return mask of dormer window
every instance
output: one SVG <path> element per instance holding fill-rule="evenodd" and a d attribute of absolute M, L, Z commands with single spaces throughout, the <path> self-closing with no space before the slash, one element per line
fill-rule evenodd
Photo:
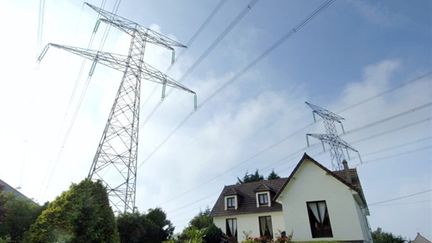
<path fill-rule="evenodd" d="M 264 205 L 268 205 L 268 194 L 266 193 L 262 193 L 258 194 L 258 201 L 260 206 Z"/>
<path fill-rule="evenodd" d="M 257 207 L 270 206 L 271 206 L 270 201 L 270 194 L 267 190 L 267 192 L 260 192 L 256 193 Z"/>
<path fill-rule="evenodd" d="M 231 196 L 226 196 L 225 199 L 225 210 L 232 209 L 237 209 L 238 205 L 237 207 L 237 196 L 235 195 Z"/>

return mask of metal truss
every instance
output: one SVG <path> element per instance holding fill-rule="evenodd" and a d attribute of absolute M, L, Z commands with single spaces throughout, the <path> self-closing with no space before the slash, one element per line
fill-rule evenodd
<path fill-rule="evenodd" d="M 98 13 L 100 17 L 97 21 L 94 31 L 96 31 L 100 23 L 104 22 L 116 27 L 131 36 L 130 48 L 127 55 L 122 55 L 106 52 L 48 43 L 37 60 L 41 61 L 50 46 L 61 49 L 94 61 L 88 76 L 92 76 L 97 63 L 101 64 L 122 72 L 123 76 L 101 138 L 89 172 L 87 177 L 95 180 L 100 180 L 107 188 L 111 204 L 116 212 L 133 212 L 135 208 L 135 203 L 137 172 L 138 142 L 140 102 L 141 80 L 145 80 L 162 84 L 162 98 L 164 98 L 166 86 L 182 90 L 194 94 L 196 108 L 196 93 L 145 62 L 144 57 L 146 43 L 151 43 L 174 51 L 174 47 L 185 47 L 185 46 L 163 35 L 144 27 L 136 23 L 86 3 L 90 7 Z"/>
<path fill-rule="evenodd" d="M 325 148 L 324 144 L 328 144 L 331 157 L 331 161 L 333 170 L 342 170 L 343 166 L 342 161 L 345 160 L 345 151 L 348 157 L 350 157 L 348 150 L 356 152 L 360 157 L 359 152 L 350 145 L 339 136 L 335 123 L 340 123 L 343 133 L 345 133 L 342 121 L 344 118 L 328 110 L 310 103 L 305 102 L 313 111 L 314 120 L 316 123 L 316 118 L 315 114 L 322 118 L 326 130 L 326 134 L 314 134 L 310 133 L 306 134 L 307 145 L 310 146 L 309 137 L 313 137 L 321 141 L 325 152 Z"/>

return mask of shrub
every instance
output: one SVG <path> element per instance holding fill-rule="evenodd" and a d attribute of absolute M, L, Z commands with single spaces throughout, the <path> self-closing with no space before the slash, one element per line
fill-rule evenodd
<path fill-rule="evenodd" d="M 93 182 L 87 178 L 78 184 L 72 184 L 69 190 L 64 192 L 52 202 L 48 206 L 37 219 L 35 223 L 30 228 L 25 237 L 25 242 L 40 243 L 63 242 L 83 242 L 94 243 L 98 242 L 115 243 L 119 243 L 119 238 L 114 215 L 109 205 L 108 196 L 105 187 L 99 182 Z"/>

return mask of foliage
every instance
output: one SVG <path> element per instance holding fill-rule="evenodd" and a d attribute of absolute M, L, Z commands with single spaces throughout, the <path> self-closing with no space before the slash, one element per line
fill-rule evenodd
<path fill-rule="evenodd" d="M 246 183 L 259 181 L 264 180 L 264 179 L 263 175 L 260 175 L 257 169 L 255 172 L 256 173 L 250 174 L 247 172 L 245 174 L 242 179 L 241 179 L 237 177 L 238 183 L 238 184 L 242 184 Z"/>
<path fill-rule="evenodd" d="M 25 238 L 25 242 L 39 243 L 62 242 L 87 242 L 92 243 L 100 242 L 115 243 L 119 242 L 119 238 L 114 215 L 109 205 L 108 196 L 105 187 L 99 182 L 92 182 L 88 178 L 77 184 L 72 184 L 68 191 L 64 192 L 52 202 L 48 206 L 37 219 L 30 229 Z"/>
<path fill-rule="evenodd" d="M 168 239 L 172 236 L 174 229 L 172 223 L 168 220 L 164 211 L 159 208 L 150 209 L 147 214 L 142 214 L 138 212 L 121 214 L 117 217 L 117 221 L 118 229 L 120 236 L 120 241 L 125 243 L 144 242 L 160 242 L 164 241 Z"/>
<path fill-rule="evenodd" d="M 0 192 L 0 236 L 4 242 L 5 241 L 21 242 L 23 238 L 24 232 L 28 230 L 31 224 L 34 222 L 44 208 L 31 201 L 21 198 L 19 198 L 12 193 Z"/>
<path fill-rule="evenodd" d="M 292 233 L 289 235 L 288 236 L 281 232 L 280 233 L 281 236 L 279 236 L 273 239 L 269 239 L 265 237 L 252 237 L 250 236 L 251 232 L 247 232 L 243 231 L 243 233 L 245 236 L 246 240 L 242 241 L 242 243 L 291 243 L 292 235 Z"/>
<path fill-rule="evenodd" d="M 183 231 L 179 238 L 181 242 L 188 242 L 194 240 L 196 240 L 191 242 L 200 242 L 198 239 L 201 234 L 203 242 L 210 243 L 219 243 L 223 237 L 223 232 L 213 223 L 213 219 L 210 215 L 210 209 L 207 208 L 205 211 L 200 212 L 189 222 L 189 226 Z"/>
<path fill-rule="evenodd" d="M 277 175 L 274 171 L 273 169 L 272 172 L 268 175 L 267 180 L 280 179 L 281 178 L 278 174 Z"/>
<path fill-rule="evenodd" d="M 376 243 L 401 243 L 405 242 L 405 238 L 404 240 L 401 236 L 396 236 L 391 233 L 385 232 L 384 233 L 380 227 L 378 227 L 377 230 L 373 231 L 372 234 L 373 242 Z"/>
<path fill-rule="evenodd" d="M 237 181 L 238 180 L 237 184 L 242 184 L 246 183 L 259 181 L 264 180 L 264 176 L 260 174 L 258 170 L 256 170 L 255 173 L 249 174 L 247 171 L 245 174 L 242 179 L 241 179 L 237 177 Z M 273 171 L 272 169 L 272 172 L 267 176 L 267 180 L 278 179 L 281 177 Z"/>
<path fill-rule="evenodd" d="M 204 240 L 205 234 L 204 229 L 198 229 L 192 226 L 185 229 L 184 234 L 187 240 L 184 242 L 191 243 L 202 243 L 206 242 Z"/>

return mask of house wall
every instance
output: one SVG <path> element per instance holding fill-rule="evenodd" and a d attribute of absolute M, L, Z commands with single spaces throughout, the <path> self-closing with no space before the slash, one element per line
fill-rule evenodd
<path fill-rule="evenodd" d="M 234 216 L 230 216 L 214 217 L 213 221 L 217 227 L 221 229 L 226 234 L 226 218 L 237 218 L 237 234 L 239 242 L 246 239 L 245 233 L 249 234 L 249 236 L 254 237 L 260 237 L 259 224 L 259 216 L 271 216 L 272 221 L 273 233 L 273 237 L 280 236 L 280 232 L 284 231 L 284 223 L 283 216 L 282 212 L 268 212 L 270 213 L 248 214 L 238 215 Z"/>
<path fill-rule="evenodd" d="M 364 235 L 367 230 L 363 229 L 361 217 L 363 217 L 358 210 L 358 206 L 353 197 L 353 191 L 348 187 L 311 162 L 305 161 L 285 188 L 278 199 L 282 205 L 283 209 L 284 222 L 287 234 L 293 233 L 293 241 L 312 241 L 327 240 L 350 241 L 368 241 L 368 238 Z M 318 201 L 325 200 L 327 205 L 333 236 L 332 238 L 312 238 L 308 215 L 306 201 Z"/>

